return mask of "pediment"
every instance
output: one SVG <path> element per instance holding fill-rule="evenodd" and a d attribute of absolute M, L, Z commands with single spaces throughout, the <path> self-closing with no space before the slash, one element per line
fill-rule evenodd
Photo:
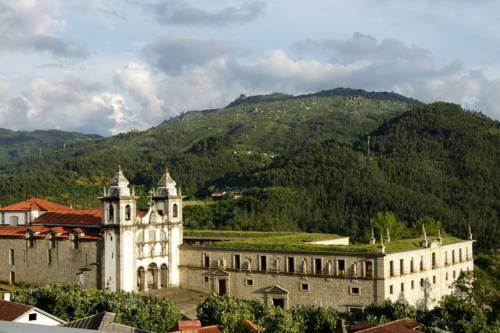
<path fill-rule="evenodd" d="M 203 273 L 202 275 L 217 276 L 226 276 L 226 277 L 230 275 L 228 272 L 222 269 L 217 269 L 215 270 Z"/>
<path fill-rule="evenodd" d="M 279 286 L 280 285 L 275 285 L 270 287 L 269 287 L 264 290 L 264 292 L 268 294 L 281 295 L 288 294 L 289 292 L 285 289 Z"/>

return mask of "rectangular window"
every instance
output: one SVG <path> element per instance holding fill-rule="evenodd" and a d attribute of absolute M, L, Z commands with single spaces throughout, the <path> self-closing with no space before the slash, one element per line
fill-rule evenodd
<path fill-rule="evenodd" d="M 318 274 L 322 274 L 322 259 L 320 258 L 316 258 L 314 261 L 315 272 L 313 273 Z"/>
<path fill-rule="evenodd" d="M 393 294 L 393 285 L 390 285 L 390 288 L 389 293 L 392 294 Z"/>
<path fill-rule="evenodd" d="M 37 319 L 37 315 L 36 313 L 32 313 L 30 314 L 29 315 L 29 321 L 36 321 Z"/>
<path fill-rule="evenodd" d="M 360 294 L 360 288 L 358 287 L 352 287 L 351 290 L 351 294 L 358 295 Z"/>
<path fill-rule="evenodd" d="M 9 249 L 9 265 L 15 265 L 15 254 L 14 249 Z"/>
<path fill-rule="evenodd" d="M 391 259 L 390 264 L 390 276 L 393 277 L 395 275 L 394 270 L 394 263 Z"/>
<path fill-rule="evenodd" d="M 400 275 L 404 275 L 404 259 L 400 259 Z"/>
<path fill-rule="evenodd" d="M 449 252 L 445 251 L 445 265 L 448 265 L 448 253 Z"/>
<path fill-rule="evenodd" d="M 462 253 L 462 249 L 459 249 L 459 261 L 462 262 L 463 260 Z"/>
<path fill-rule="evenodd" d="M 433 284 L 436 284 L 436 276 L 433 276 Z"/>
<path fill-rule="evenodd" d="M 421 256 L 420 261 L 420 271 L 423 271 L 424 269 L 424 258 L 425 257 Z"/>
<path fill-rule="evenodd" d="M 413 256 L 410 261 L 410 272 L 413 273 L 415 272 L 414 263 L 414 261 Z"/>
<path fill-rule="evenodd" d="M 452 250 L 452 263 L 455 264 L 455 250 Z"/>
<path fill-rule="evenodd" d="M 374 277 L 373 276 L 373 262 L 371 261 L 366 261 L 365 264 L 365 277 L 370 278 Z"/>
<path fill-rule="evenodd" d="M 309 284 L 307 283 L 301 283 L 300 286 L 300 290 L 307 291 L 309 291 Z"/>
<path fill-rule="evenodd" d="M 49 266 L 52 262 L 52 249 L 48 249 L 47 252 L 47 256 Z"/>
<path fill-rule="evenodd" d="M 456 273 L 454 270 L 453 272 L 452 276 L 453 274 L 453 279 L 457 278 L 456 277 Z"/>
<path fill-rule="evenodd" d="M 260 270 L 263 271 L 267 271 L 267 256 L 260 256 Z"/>
<path fill-rule="evenodd" d="M 434 251 L 432 254 L 432 267 L 433 269 L 437 268 L 436 255 L 436 254 Z"/>
<path fill-rule="evenodd" d="M 414 289 L 414 280 L 412 280 L 411 283 L 411 289 Z"/>
<path fill-rule="evenodd" d="M 404 292 L 404 283 L 401 283 L 401 292 Z"/>
<path fill-rule="evenodd" d="M 423 287 L 424 285 L 424 280 L 422 277 L 420 280 L 420 286 Z"/>
<path fill-rule="evenodd" d="M 241 267 L 241 258 L 239 254 L 235 254 L 237 255 L 234 255 L 234 269 L 235 269 L 239 270 Z"/>
<path fill-rule="evenodd" d="M 445 275 L 445 279 L 447 282 L 449 278 L 449 274 L 447 271 Z"/>
<path fill-rule="evenodd" d="M 339 259 L 338 262 L 338 275 L 343 276 L 345 275 L 345 260 L 341 259 Z"/>
<path fill-rule="evenodd" d="M 294 273 L 295 271 L 295 261 L 294 257 L 288 257 L 287 260 L 287 272 L 290 273 Z"/>
<path fill-rule="evenodd" d="M 209 282 L 209 277 L 207 276 L 204 277 L 204 282 L 207 283 Z"/>
<path fill-rule="evenodd" d="M 210 258 L 206 253 L 204 256 L 204 267 L 206 268 L 210 268 Z"/>
<path fill-rule="evenodd" d="M 15 272 L 13 271 L 11 271 L 9 277 L 9 283 L 12 285 L 16 283 L 16 281 Z"/>
<path fill-rule="evenodd" d="M 254 285 L 254 281 L 251 279 L 246 279 L 245 281 L 245 285 L 248 286 L 252 286 Z"/>

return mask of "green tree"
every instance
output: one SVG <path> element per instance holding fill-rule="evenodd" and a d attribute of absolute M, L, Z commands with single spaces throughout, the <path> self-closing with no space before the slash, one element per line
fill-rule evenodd
<path fill-rule="evenodd" d="M 108 290 L 83 289 L 73 284 L 54 284 L 50 285 L 39 285 L 29 288 L 16 290 L 13 296 L 13 301 L 33 305 L 67 321 L 71 321 L 106 311 L 116 313 L 116 322 L 157 332 L 164 332 L 175 328 L 180 317 L 180 313 L 173 303 L 169 299 L 150 296 L 146 296 L 125 292 L 112 292 Z"/>

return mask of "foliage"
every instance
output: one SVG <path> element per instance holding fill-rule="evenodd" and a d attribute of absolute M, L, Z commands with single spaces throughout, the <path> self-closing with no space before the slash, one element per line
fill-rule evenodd
<path fill-rule="evenodd" d="M 336 321 L 339 317 L 339 313 L 335 309 L 315 306 L 305 306 L 306 307 L 295 308 L 291 308 L 292 316 L 296 322 L 302 322 L 303 324 L 302 332 L 307 333 L 324 333 L 333 332 L 336 327 Z"/>
<path fill-rule="evenodd" d="M 371 304 L 367 306 L 364 310 L 360 312 L 356 312 L 352 313 L 349 317 L 350 322 L 364 322 L 376 324 L 381 324 L 392 321 L 405 318 L 416 319 L 416 310 L 415 308 L 404 303 L 396 302 L 386 301 L 381 304 Z"/>
<path fill-rule="evenodd" d="M 398 220 L 396 216 L 393 212 L 378 212 L 370 221 L 376 234 L 386 236 L 388 231 L 391 239 L 391 240 L 395 240 L 405 238 L 407 230 L 406 226 L 403 222 Z"/>
<path fill-rule="evenodd" d="M 425 222 L 429 237 L 437 237 L 438 225 L 464 239 L 470 224 L 480 250 L 495 247 L 500 234 L 498 195 L 500 184 L 500 123 L 480 114 L 464 111 L 460 106 L 446 103 L 421 104 L 391 93 L 374 93 L 345 89 L 336 90 L 294 97 L 257 98 L 255 103 L 242 103 L 221 109 L 184 113 L 144 132 L 132 132 L 72 146 L 66 149 L 55 149 L 38 156 L 25 157 L 0 167 L 0 204 L 5 205 L 34 195 L 79 207 L 99 207 L 97 197 L 120 163 L 132 184 L 137 184 L 136 193 L 141 196 L 138 206 L 144 208 L 148 189 L 156 184 L 165 163 L 185 194 L 201 198 L 205 197 L 215 190 L 239 190 L 244 195 L 238 200 L 221 200 L 211 205 L 186 207 L 184 216 L 187 227 L 239 230 L 327 232 L 348 235 L 354 241 L 366 240 L 371 228 L 370 219 L 380 212 L 393 212 L 410 231 L 412 237 L 420 237 L 422 219 L 430 217 L 437 223 Z M 369 135 L 370 139 L 369 151 L 366 143 Z M 396 229 L 391 237 L 398 238 Z"/>
<path fill-rule="evenodd" d="M 487 319 L 485 315 L 478 305 L 471 301 L 467 301 L 459 297 L 451 295 L 443 297 L 438 306 L 429 311 L 420 312 L 417 317 L 417 321 L 424 326 L 429 328 L 436 327 L 455 332 L 463 332 L 467 333 L 482 332 L 487 328 Z"/>
<path fill-rule="evenodd" d="M 112 292 L 108 290 L 84 289 L 72 284 L 54 284 L 50 285 L 38 285 L 28 289 L 17 289 L 13 295 L 13 301 L 33 305 L 66 321 L 71 321 L 106 311 L 116 313 L 116 322 L 157 332 L 165 332 L 175 328 L 180 317 L 180 313 L 171 301 L 167 299 L 124 292 Z"/>

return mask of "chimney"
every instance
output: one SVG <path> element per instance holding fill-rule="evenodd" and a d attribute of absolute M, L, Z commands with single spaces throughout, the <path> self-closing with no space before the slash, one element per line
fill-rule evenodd
<path fill-rule="evenodd" d="M 10 292 L 4 292 L 3 295 L 3 300 L 5 301 L 9 301 L 10 303 L 11 296 Z"/>

